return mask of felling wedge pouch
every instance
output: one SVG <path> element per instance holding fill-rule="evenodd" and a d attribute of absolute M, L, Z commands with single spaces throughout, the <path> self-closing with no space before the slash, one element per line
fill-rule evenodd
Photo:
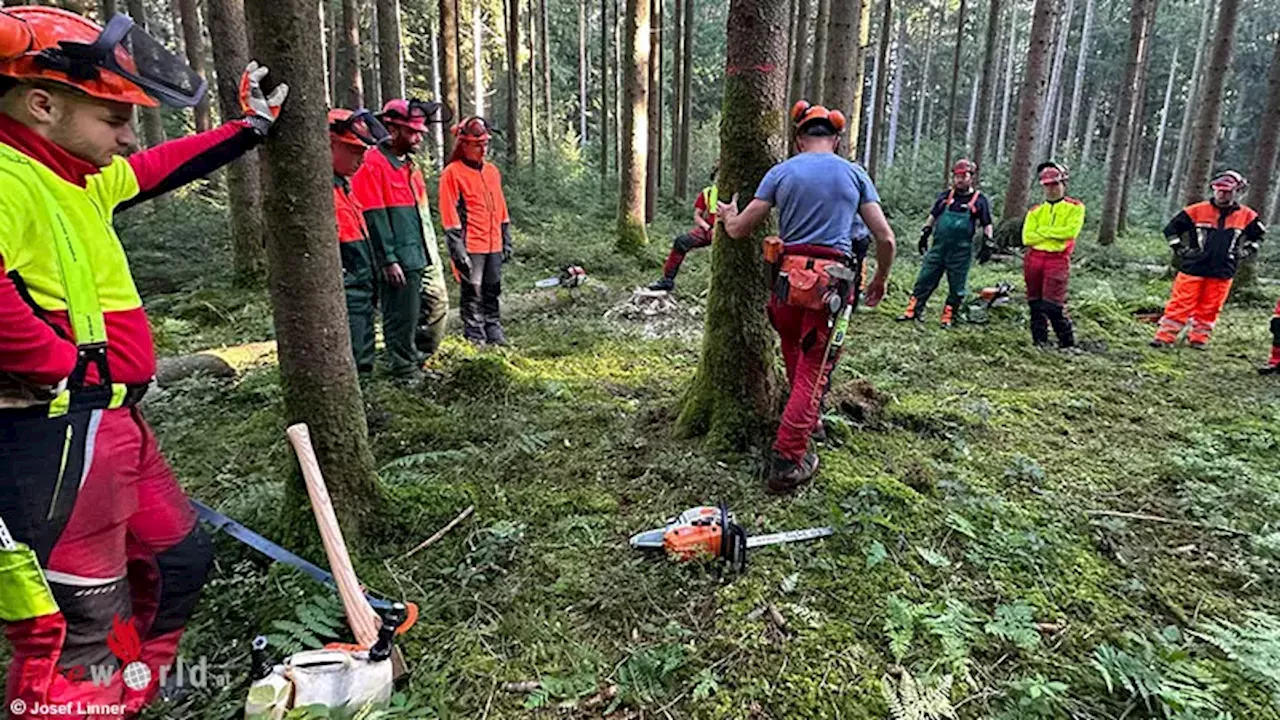
<path fill-rule="evenodd" d="M 827 295 L 837 284 L 828 271 L 831 266 L 842 264 L 836 260 L 816 258 L 799 255 L 786 255 L 782 259 L 774 290 L 779 299 L 787 304 L 813 310 L 827 309 Z"/>

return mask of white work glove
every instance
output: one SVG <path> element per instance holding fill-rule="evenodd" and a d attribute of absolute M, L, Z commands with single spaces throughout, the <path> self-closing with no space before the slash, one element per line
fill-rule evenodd
<path fill-rule="evenodd" d="M 265 137 L 274 121 L 278 118 L 283 104 L 288 96 L 289 86 L 283 82 L 267 97 L 261 86 L 261 81 L 269 72 L 268 68 L 260 66 L 256 61 L 250 61 L 242 76 L 239 87 L 239 99 L 244 116 L 259 134 Z"/>

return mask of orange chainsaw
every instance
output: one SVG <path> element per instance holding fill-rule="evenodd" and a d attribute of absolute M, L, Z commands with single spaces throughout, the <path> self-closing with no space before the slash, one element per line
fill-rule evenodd
<path fill-rule="evenodd" d="M 723 503 L 719 507 L 705 506 L 693 507 L 670 519 L 664 527 L 639 533 L 629 538 L 632 548 L 644 551 L 664 550 L 669 557 L 680 562 L 707 557 L 724 560 L 737 571 L 745 568 L 747 551 L 755 548 L 790 542 L 806 541 L 833 535 L 831 527 L 821 527 L 774 533 L 749 537 Z"/>

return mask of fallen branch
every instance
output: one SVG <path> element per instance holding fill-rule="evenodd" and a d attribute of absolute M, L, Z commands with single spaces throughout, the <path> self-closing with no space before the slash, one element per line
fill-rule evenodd
<path fill-rule="evenodd" d="M 472 514 L 474 510 L 474 506 L 469 506 L 450 522 L 430 537 L 414 548 L 402 556 L 401 560 L 407 559 L 418 552 L 428 547 L 436 542 L 461 522 Z"/>
<path fill-rule="evenodd" d="M 1150 522 L 1193 527 L 1221 532 L 1242 537 L 1252 536 L 1253 533 L 1225 526 L 1178 519 L 1173 519 L 1149 514 L 1102 510 L 1088 510 L 1087 515 L 1098 515 Z"/>

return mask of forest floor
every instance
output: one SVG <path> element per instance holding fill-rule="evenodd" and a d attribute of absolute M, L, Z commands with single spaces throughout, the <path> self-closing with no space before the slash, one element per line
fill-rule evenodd
<path fill-rule="evenodd" d="M 940 330 L 933 315 L 923 325 L 896 323 L 917 267 L 914 216 L 896 218 L 902 255 L 887 302 L 856 314 L 827 419 L 832 429 L 816 482 L 793 497 L 767 497 L 762 477 L 766 438 L 755 452 L 723 456 L 673 434 L 681 397 L 697 366 L 711 253 L 691 253 L 670 313 L 649 317 L 626 309 L 632 289 L 650 282 L 679 223 L 665 216 L 654 226 L 645 268 L 614 251 L 609 217 L 543 207 L 517 215 L 517 254 L 503 286 L 511 349 L 476 351 L 454 334 L 431 364 L 429 381 L 417 391 L 375 381 L 372 443 L 394 511 L 374 537 L 354 549 L 360 575 L 373 588 L 418 602 L 423 616 L 404 642 L 411 673 L 391 717 L 484 719 L 562 717 L 750 719 L 885 718 L 894 702 L 905 717 L 1016 718 L 1280 718 L 1280 382 L 1254 374 L 1267 349 L 1273 286 L 1227 307 L 1210 352 L 1148 349 L 1153 326 L 1138 316 L 1161 308 L 1170 281 L 1136 266 L 1164 263 L 1162 239 L 1137 233 L 1110 250 L 1082 241 L 1072 281 L 1071 310 L 1086 351 L 1076 354 L 1030 347 L 1025 302 L 994 310 L 987 322 Z M 284 436 L 281 388 L 271 355 L 252 345 L 235 380 L 189 378 L 147 400 L 146 411 L 188 492 L 270 536 L 278 536 L 282 484 L 296 470 Z M 336 623 L 334 602 L 314 583 L 220 537 L 215 570 L 183 644 L 186 658 L 205 656 L 216 685 L 149 713 L 152 718 L 233 718 L 243 704 L 251 637 L 268 632 L 281 647 L 300 646 Z M 757 551 L 742 576 L 637 555 L 626 539 L 689 506 L 726 501 L 751 534 L 831 524 L 834 537 Z M 225 289 L 148 293 L 162 355 L 270 340 L 266 294 Z M 585 266 L 592 282 L 580 290 L 535 290 L 532 282 L 571 262 Z M 1021 281 L 1016 263 L 975 267 L 972 286 Z M 475 513 L 432 547 L 405 560 L 402 555 L 472 504 Z M 154 248 L 131 248 L 139 275 L 163 276 Z M 1144 514 L 1170 522 L 1119 517 L 1098 511 Z"/>

